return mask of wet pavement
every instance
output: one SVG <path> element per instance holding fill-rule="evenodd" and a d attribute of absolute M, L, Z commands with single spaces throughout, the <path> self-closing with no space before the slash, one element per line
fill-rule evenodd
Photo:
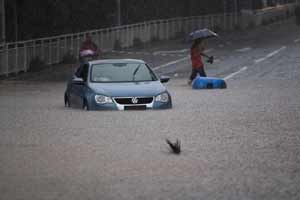
<path fill-rule="evenodd" d="M 172 76 L 170 82 L 166 84 L 172 96 L 174 109 L 157 111 L 125 111 L 86 112 L 82 110 L 65 108 L 63 101 L 66 80 L 73 70 L 72 65 L 58 65 L 41 72 L 26 74 L 0 82 L 0 200 L 25 199 L 31 200 L 56 199 L 116 199 L 238 199 L 300 199 L 300 55 L 300 43 L 294 41 L 300 38 L 300 28 L 288 22 L 279 26 L 273 25 L 255 30 L 224 35 L 224 42 L 210 40 L 207 48 L 217 61 L 212 65 L 206 65 L 207 75 L 227 78 L 228 88 L 223 90 L 193 90 L 186 84 L 190 69 L 190 63 L 188 59 L 160 68 L 155 72 Z M 174 40 L 169 48 L 150 47 L 144 51 L 150 54 L 132 53 L 129 57 L 143 59 L 157 67 L 186 57 L 188 53 L 181 50 L 188 48 L 183 42 Z M 172 140 L 180 139 L 182 144 L 182 153 L 178 155 L 170 154 L 165 141 L 166 137 Z M 109 57 L 128 57 L 128 53 L 118 53 L 105 55 Z M 154 55 L 158 51 L 179 51 L 174 53 L 159 52 Z M 160 44 L 167 46 L 169 42 Z M 239 72 L 245 66 L 245 70 Z"/>

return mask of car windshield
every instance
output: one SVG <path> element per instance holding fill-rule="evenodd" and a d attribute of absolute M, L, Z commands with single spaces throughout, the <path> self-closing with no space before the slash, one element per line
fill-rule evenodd
<path fill-rule="evenodd" d="M 94 82 L 133 82 L 152 81 L 156 81 L 157 79 L 153 72 L 149 69 L 147 65 L 143 63 L 103 63 L 99 64 L 96 64 L 92 65 L 91 76 L 91 81 Z"/>

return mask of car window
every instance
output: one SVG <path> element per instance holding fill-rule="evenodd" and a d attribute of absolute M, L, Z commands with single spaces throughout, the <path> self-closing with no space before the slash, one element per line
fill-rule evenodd
<path fill-rule="evenodd" d="M 153 72 L 152 72 L 146 64 L 142 63 L 118 63 L 114 64 L 110 63 L 105 63 L 103 64 L 95 64 L 92 66 L 91 75 L 91 81 L 94 82 L 131 82 L 152 81 L 156 81 L 157 79 Z"/>

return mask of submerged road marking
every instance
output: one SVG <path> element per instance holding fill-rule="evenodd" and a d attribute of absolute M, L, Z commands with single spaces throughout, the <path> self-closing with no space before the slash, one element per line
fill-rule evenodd
<path fill-rule="evenodd" d="M 209 48 L 211 49 L 204 50 L 204 53 L 208 53 L 214 50 L 213 48 Z"/>
<path fill-rule="evenodd" d="M 246 48 L 236 49 L 237 52 L 245 52 L 251 50 L 251 47 L 244 47 Z"/>
<path fill-rule="evenodd" d="M 267 59 L 266 57 L 258 59 L 257 59 L 254 61 L 256 64 L 261 62 Z"/>
<path fill-rule="evenodd" d="M 183 49 L 181 50 L 171 50 L 159 51 L 153 52 L 153 55 L 163 54 L 167 54 L 180 53 L 184 53 L 189 51 L 189 49 Z"/>
<path fill-rule="evenodd" d="M 153 68 L 153 70 L 157 70 L 171 65 L 184 61 L 189 59 L 190 57 L 191 56 L 186 56 L 186 57 L 176 60 L 172 61 L 167 63 Z"/>
<path fill-rule="evenodd" d="M 183 49 L 181 50 L 173 50 L 159 51 L 153 52 L 153 55 L 162 55 L 171 54 L 175 54 L 182 53 L 180 54 L 186 53 L 190 51 L 189 49 Z M 213 48 L 209 48 L 211 49 L 204 50 L 204 53 L 208 53 L 214 50 Z"/>
<path fill-rule="evenodd" d="M 224 80 L 227 80 L 242 72 L 246 70 L 246 69 L 249 67 L 245 66 L 239 70 L 238 71 L 231 74 L 225 77 Z"/>
<path fill-rule="evenodd" d="M 171 65 L 176 64 L 183 61 L 190 59 L 190 56 L 187 56 L 180 59 L 176 60 L 175 60 L 159 66 L 153 68 L 153 70 L 156 70 L 167 67 Z M 213 48 L 209 49 L 208 49 L 203 52 L 207 53 L 210 52 L 214 50 Z M 182 52 L 186 51 L 186 49 L 182 49 L 184 50 L 179 50 Z"/>
<path fill-rule="evenodd" d="M 300 42 L 300 38 L 296 39 L 295 38 L 294 43 L 296 43 Z"/>
<path fill-rule="evenodd" d="M 272 57 L 277 54 L 281 51 L 287 48 L 288 47 L 285 46 L 281 47 L 281 48 L 270 53 L 265 56 L 265 57 L 254 60 L 255 64 L 259 63 L 267 59 Z"/>
<path fill-rule="evenodd" d="M 279 49 L 273 52 L 268 54 L 266 57 L 269 58 L 277 54 L 281 51 L 287 48 L 285 47 L 287 46 L 284 46 Z"/>

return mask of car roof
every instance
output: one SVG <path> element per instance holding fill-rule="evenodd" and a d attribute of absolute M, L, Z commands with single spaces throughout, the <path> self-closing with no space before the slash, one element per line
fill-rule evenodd
<path fill-rule="evenodd" d="M 145 64 L 145 61 L 136 59 L 103 59 L 101 60 L 97 60 L 89 61 L 89 62 L 91 65 L 96 64 L 100 64 L 107 63 L 105 64 L 110 63 L 108 64 L 115 63 L 113 64 L 120 63 L 127 63 L 131 64 L 129 63 L 141 64 Z"/>

